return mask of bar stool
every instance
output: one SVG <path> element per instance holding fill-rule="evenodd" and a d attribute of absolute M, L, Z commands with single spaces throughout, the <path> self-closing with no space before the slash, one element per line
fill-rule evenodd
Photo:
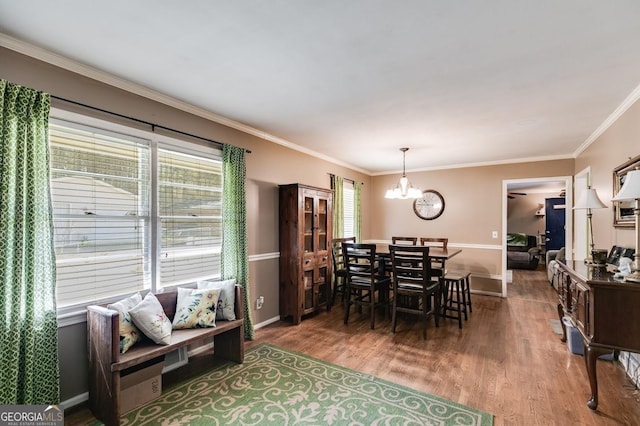
<path fill-rule="evenodd" d="M 471 303 L 469 283 L 470 272 L 456 271 L 447 271 L 444 278 L 445 284 L 446 298 L 443 310 L 444 317 L 458 320 L 459 329 L 462 328 L 462 317 L 464 314 L 464 319 L 468 320 L 467 306 L 471 313 Z"/>

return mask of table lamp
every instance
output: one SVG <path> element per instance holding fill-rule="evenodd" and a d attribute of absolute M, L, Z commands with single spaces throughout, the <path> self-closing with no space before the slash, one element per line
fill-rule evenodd
<path fill-rule="evenodd" d="M 635 233 L 636 243 L 634 259 L 633 272 L 625 277 L 625 281 L 640 282 L 639 259 L 640 237 L 640 169 L 636 169 L 626 173 L 624 184 L 616 196 L 611 201 L 627 201 L 631 200 L 635 202 L 634 206 L 635 226 Z"/>
<path fill-rule="evenodd" d="M 573 209 L 587 209 L 587 220 L 589 232 L 591 262 L 604 265 L 606 262 L 606 249 L 604 256 L 600 255 L 601 251 L 596 250 L 593 237 L 592 220 L 592 209 L 598 209 L 607 207 L 599 198 L 595 189 L 588 186 L 577 201 Z"/>

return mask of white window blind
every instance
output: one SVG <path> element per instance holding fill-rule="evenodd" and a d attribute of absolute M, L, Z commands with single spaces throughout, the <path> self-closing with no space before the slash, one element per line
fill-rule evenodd
<path fill-rule="evenodd" d="M 52 121 L 50 129 L 51 171 L 51 188 L 54 220 L 54 235 L 57 271 L 57 305 L 62 307 L 100 300 L 150 287 L 149 238 L 148 232 L 149 224 L 150 153 L 148 141 L 76 124 Z"/>
<path fill-rule="evenodd" d="M 160 274 L 160 287 L 175 285 L 220 277 L 222 233 L 222 165 L 221 160 L 186 154 L 164 149 L 159 149 L 159 213 L 161 225 Z"/>
<path fill-rule="evenodd" d="M 221 151 L 218 146 L 187 138 L 174 139 L 158 134 L 72 113 L 58 112 L 63 117 L 50 119 L 51 185 L 57 276 L 57 300 L 59 315 L 71 314 L 89 304 L 113 301 L 144 289 L 159 292 L 163 287 L 194 283 L 198 280 L 220 278 L 222 232 L 222 170 Z"/>
<path fill-rule="evenodd" d="M 354 224 L 354 206 L 355 194 L 353 182 L 347 181 L 345 180 L 343 184 L 343 203 L 344 211 L 343 226 L 344 224 L 343 233 L 343 237 L 352 237 L 355 235 Z"/>

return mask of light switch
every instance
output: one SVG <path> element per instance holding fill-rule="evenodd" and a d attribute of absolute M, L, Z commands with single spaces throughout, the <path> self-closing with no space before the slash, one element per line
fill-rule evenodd
<path fill-rule="evenodd" d="M 498 233 L 497 231 L 493 231 L 492 234 L 492 238 L 497 239 L 498 237 Z"/>

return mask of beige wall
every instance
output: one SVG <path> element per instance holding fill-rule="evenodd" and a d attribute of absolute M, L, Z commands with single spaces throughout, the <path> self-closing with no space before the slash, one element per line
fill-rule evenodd
<path fill-rule="evenodd" d="M 609 249 L 612 245 L 617 245 L 635 248 L 635 238 L 633 229 L 622 229 L 613 227 L 613 211 L 611 202 L 613 182 L 612 174 L 614 169 L 629 159 L 640 155 L 640 102 L 636 102 L 628 110 L 593 143 L 583 152 L 577 156 L 575 163 L 575 173 L 578 173 L 590 167 L 591 186 L 595 188 L 600 198 L 609 208 L 594 210 L 592 220 L 594 237 L 597 247 Z"/>
<path fill-rule="evenodd" d="M 517 195 L 512 199 L 507 200 L 508 205 L 507 216 L 507 232 L 514 233 L 524 233 L 530 235 L 544 235 L 546 226 L 544 216 L 536 216 L 536 212 L 539 208 L 539 203 L 544 206 L 546 198 L 558 197 L 559 193 L 529 193 L 526 195 Z"/>
<path fill-rule="evenodd" d="M 450 245 L 462 247 L 463 252 L 450 261 L 451 268 L 463 268 L 471 271 L 474 275 L 471 286 L 473 290 L 501 294 L 502 255 L 502 228 L 503 188 L 503 180 L 571 176 L 574 169 L 574 160 L 560 160 L 477 167 L 407 173 L 412 183 L 423 190 L 434 189 L 441 193 L 445 200 L 445 211 L 439 218 L 429 221 L 418 218 L 413 211 L 412 200 L 388 200 L 384 198 L 384 191 L 395 184 L 400 176 L 396 175 L 377 176 L 373 178 L 371 196 L 371 239 L 388 240 L 394 235 L 437 236 L 448 237 Z M 498 239 L 492 238 L 492 231 L 498 231 Z"/>

